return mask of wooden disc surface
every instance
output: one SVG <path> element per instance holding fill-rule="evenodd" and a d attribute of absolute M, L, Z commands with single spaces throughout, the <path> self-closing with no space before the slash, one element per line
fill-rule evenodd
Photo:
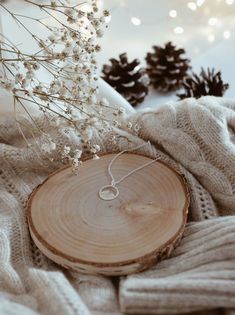
<path fill-rule="evenodd" d="M 65 168 L 53 174 L 32 192 L 28 204 L 28 219 L 30 231 L 34 241 L 44 254 L 59 264 L 80 272 L 110 275 L 120 275 L 140 271 L 150 266 L 163 257 L 168 256 L 181 237 L 185 226 L 189 202 L 189 195 L 186 183 L 183 177 L 163 162 L 158 161 L 136 172 L 117 185 L 119 192 L 118 198 L 111 200 L 102 200 L 99 196 L 99 190 L 104 186 L 109 185 L 111 181 L 107 169 L 109 163 L 116 154 L 108 154 L 103 156 L 98 160 L 86 160 L 80 167 L 77 176 L 72 173 L 70 168 Z M 151 160 L 146 156 L 129 153 L 124 153 L 113 164 L 112 171 L 116 181 L 134 169 Z"/>

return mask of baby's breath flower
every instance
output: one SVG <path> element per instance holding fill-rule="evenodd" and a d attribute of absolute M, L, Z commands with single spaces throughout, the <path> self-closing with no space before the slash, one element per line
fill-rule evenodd
<path fill-rule="evenodd" d="M 30 62 L 26 61 L 23 63 L 23 65 L 27 70 L 31 70 L 31 66 L 32 67 Z"/>
<path fill-rule="evenodd" d="M 118 144 L 117 143 L 117 140 L 115 135 L 112 135 L 110 139 L 110 142 L 114 145 Z"/>
<path fill-rule="evenodd" d="M 65 145 L 62 152 L 62 159 L 68 158 L 69 155 L 71 150 L 70 146 L 66 145 Z"/>
<path fill-rule="evenodd" d="M 87 128 L 85 132 L 83 134 L 85 143 L 86 142 L 87 142 L 92 139 L 93 133 L 93 129 L 91 128 Z"/>
<path fill-rule="evenodd" d="M 39 49 L 36 54 L 20 51 L 21 47 L 12 45 L 8 42 L 1 42 L 1 46 L 5 47 L 13 53 L 9 61 L 4 57 L 0 65 L 5 70 L 0 73 L 0 87 L 12 93 L 15 102 L 28 101 L 38 107 L 43 114 L 50 128 L 58 128 L 60 133 L 77 135 L 82 143 L 87 145 L 94 158 L 99 158 L 97 154 L 100 150 L 99 145 L 89 145 L 95 129 L 101 133 L 112 131 L 112 123 L 105 121 L 103 114 L 103 107 L 109 108 L 109 103 L 104 99 L 97 101 L 97 89 L 95 81 L 98 79 L 96 74 L 97 68 L 95 54 L 101 50 L 101 46 L 97 42 L 97 37 L 102 37 L 106 19 L 109 14 L 108 10 L 100 11 L 96 0 L 91 1 L 90 11 L 86 12 L 80 4 L 75 6 L 68 0 L 50 0 L 48 4 L 33 2 L 31 3 L 37 7 L 49 12 L 48 16 L 54 20 L 56 26 L 46 26 L 49 35 L 45 38 L 39 34 L 33 34 L 33 29 L 28 30 L 32 35 L 32 40 L 37 44 Z M 80 166 L 82 151 L 78 149 L 73 152 L 68 144 L 62 150 L 61 156 L 63 161 L 70 162 L 75 171 Z M 58 146 L 56 141 L 45 135 L 46 126 L 45 130 L 41 130 L 44 142 L 40 150 L 52 160 L 51 154 Z M 44 82 L 41 75 L 40 69 L 48 73 L 50 78 L 49 82 Z M 43 21 L 35 17 L 35 23 L 42 25 Z M 27 30 L 27 24 L 25 24 L 21 31 Z M 16 16 L 12 12 L 11 16 L 14 20 Z M 121 114 L 117 110 L 113 116 Z M 25 23 L 22 16 L 22 23 Z M 10 67 L 10 72 L 6 67 Z"/>
<path fill-rule="evenodd" d="M 140 127 L 139 124 L 135 124 L 133 127 L 134 132 L 138 133 L 140 131 Z"/>
<path fill-rule="evenodd" d="M 108 101 L 106 98 L 102 98 L 100 101 L 100 106 L 108 107 L 109 106 L 109 102 Z"/>
<path fill-rule="evenodd" d="M 26 75 L 26 79 L 33 79 L 35 75 L 35 73 L 31 70 L 29 71 L 27 71 Z"/>
<path fill-rule="evenodd" d="M 36 94 L 43 92 L 43 86 L 40 84 L 36 86 L 33 90 Z"/>
<path fill-rule="evenodd" d="M 30 82 L 31 80 L 25 77 L 25 78 L 22 79 L 21 83 L 21 87 L 25 89 L 25 93 L 27 93 L 28 89 L 28 87 L 30 84 Z M 27 87 L 27 91 L 26 89 Z"/>
<path fill-rule="evenodd" d="M 48 140 L 44 142 L 41 146 L 41 150 L 45 153 L 51 154 L 53 150 L 54 151 L 56 148 L 56 144 L 52 141 L 48 139 Z"/>
<path fill-rule="evenodd" d="M 73 24 L 77 22 L 75 21 L 77 21 L 75 17 L 74 18 L 70 17 L 68 17 L 67 20 L 70 24 Z"/>
<path fill-rule="evenodd" d="M 94 144 L 91 148 L 90 150 L 92 154 L 93 153 L 95 154 L 98 153 L 100 150 L 100 146 L 98 144 Z"/>
<path fill-rule="evenodd" d="M 84 12 L 80 10 L 78 10 L 77 13 L 77 18 L 79 19 L 83 17 L 84 16 Z"/>
<path fill-rule="evenodd" d="M 14 89 L 15 83 L 12 81 L 8 80 L 8 81 L 3 83 L 2 86 L 4 88 L 8 91 L 10 91 Z"/>
<path fill-rule="evenodd" d="M 64 14 L 68 16 L 69 17 L 74 18 L 76 15 L 76 11 L 72 8 L 67 8 L 64 10 Z"/>
<path fill-rule="evenodd" d="M 119 127 L 120 123 L 117 121 L 113 121 L 113 126 L 115 127 Z"/>
<path fill-rule="evenodd" d="M 114 109 L 113 115 L 116 116 L 120 116 L 124 114 L 125 114 L 125 109 L 121 107 L 119 108 L 115 110 Z"/>
<path fill-rule="evenodd" d="M 35 62 L 34 63 L 33 61 L 32 66 L 34 70 L 39 70 L 40 68 L 40 64 Z"/>
<path fill-rule="evenodd" d="M 51 43 L 55 43 L 56 41 L 56 36 L 53 34 L 51 34 L 48 38 Z"/>
<path fill-rule="evenodd" d="M 96 31 L 96 35 L 99 37 L 103 37 L 104 33 L 105 32 L 101 29 L 97 29 Z"/>
<path fill-rule="evenodd" d="M 96 53 L 97 52 L 101 51 L 101 46 L 100 45 L 96 45 L 95 48 Z"/>
<path fill-rule="evenodd" d="M 82 155 L 82 150 L 76 149 L 74 152 L 74 158 L 76 159 L 80 159 Z"/>
<path fill-rule="evenodd" d="M 50 146 L 52 151 L 54 151 L 56 148 L 56 143 L 52 142 L 51 142 Z"/>
<path fill-rule="evenodd" d="M 104 16 L 107 17 L 111 14 L 110 13 L 108 10 L 104 10 L 103 13 Z"/>
<path fill-rule="evenodd" d="M 131 129 L 133 125 L 131 124 L 133 123 L 129 122 L 127 124 L 127 128 L 130 129 Z"/>
<path fill-rule="evenodd" d="M 68 88 L 67 90 L 66 86 L 61 86 L 63 87 L 60 87 L 58 92 L 61 97 L 66 97 L 66 96 L 68 92 Z"/>
<path fill-rule="evenodd" d="M 23 75 L 21 73 L 17 73 L 15 76 L 15 83 L 17 84 L 21 82 L 22 82 L 23 78 Z"/>

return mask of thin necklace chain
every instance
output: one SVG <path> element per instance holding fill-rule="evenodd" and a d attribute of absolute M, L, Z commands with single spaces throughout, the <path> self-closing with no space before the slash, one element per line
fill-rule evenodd
<path fill-rule="evenodd" d="M 120 183 L 128 177 L 134 173 L 156 162 L 159 158 L 157 158 L 138 167 L 128 173 L 122 177 L 118 180 L 115 180 L 115 179 L 112 173 L 111 168 L 116 159 L 124 153 L 132 151 L 139 149 L 148 145 L 150 145 L 150 141 L 146 142 L 148 143 L 143 144 L 131 149 L 127 149 L 120 152 L 112 159 L 108 166 L 108 172 L 111 179 L 111 186 L 116 187 L 116 185 Z"/>

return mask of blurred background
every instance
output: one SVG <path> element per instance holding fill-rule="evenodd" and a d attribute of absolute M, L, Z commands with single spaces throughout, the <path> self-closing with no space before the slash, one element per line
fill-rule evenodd
<path fill-rule="evenodd" d="M 213 67 L 217 70 L 221 70 L 224 81 L 229 83 L 230 87 L 225 96 L 230 98 L 235 96 L 235 81 L 234 77 L 235 71 L 235 0 L 195 0 L 193 1 L 183 0 L 98 0 L 99 7 L 109 9 L 111 13 L 110 23 L 105 35 L 101 40 L 102 51 L 98 55 L 99 70 L 102 69 L 103 64 L 107 64 L 110 58 L 117 58 L 119 54 L 127 52 L 130 61 L 134 58 L 139 58 L 143 67 L 146 65 L 144 59 L 147 52 L 151 51 L 152 45 L 162 45 L 169 41 L 186 50 L 187 57 L 191 59 L 191 63 L 195 72 L 199 72 L 201 67 Z M 149 107 L 153 107 L 178 98 L 173 93 L 162 94 L 151 90 L 144 102 L 138 106 L 138 109 Z M 21 36 L 20 31 L 4 11 L 0 9 L 1 22 L 4 33 L 15 41 Z M 34 12 L 32 8 L 21 0 L 10 0 L 6 3 L 12 11 L 13 10 L 30 14 L 35 16 L 39 12 Z M 28 46 L 32 45 L 29 39 Z"/>
<path fill-rule="evenodd" d="M 100 65 L 107 63 L 108 59 L 112 57 L 118 57 L 119 53 L 127 52 L 130 59 L 138 58 L 142 61 L 142 65 L 145 66 L 144 58 L 147 52 L 151 50 L 152 45 L 162 45 L 168 41 L 171 41 L 180 47 L 185 48 L 188 57 L 191 61 L 194 71 L 199 72 L 201 67 L 214 67 L 218 70 L 221 70 L 223 79 L 231 85 L 225 96 L 228 97 L 235 97 L 235 0 L 199 0 L 195 1 L 179 0 L 99 0 L 100 5 L 109 9 L 112 15 L 109 27 L 102 41 L 102 52 L 98 55 Z M 152 90 L 143 103 L 137 107 L 142 108 L 148 106 L 152 107 L 177 98 L 174 93 L 163 95 Z"/>

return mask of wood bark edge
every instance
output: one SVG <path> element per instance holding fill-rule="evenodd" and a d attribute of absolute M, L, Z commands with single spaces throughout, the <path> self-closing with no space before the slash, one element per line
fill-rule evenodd
<path fill-rule="evenodd" d="M 73 269 L 68 263 L 77 263 L 86 266 L 92 266 L 100 268 L 100 272 L 97 272 L 97 274 L 107 274 L 102 272 L 102 268 L 120 268 L 134 264 L 138 264 L 138 266 L 134 272 L 142 271 L 150 267 L 160 261 L 166 258 L 170 257 L 171 253 L 178 245 L 183 235 L 183 234 L 187 220 L 188 211 L 190 203 L 190 194 L 187 180 L 184 174 L 171 165 L 162 160 L 158 160 L 157 162 L 161 163 L 170 169 L 176 174 L 180 181 L 184 189 L 186 201 L 183 210 L 183 218 L 182 223 L 178 231 L 170 239 L 155 250 L 141 257 L 134 259 L 130 259 L 125 261 L 114 263 L 101 263 L 86 261 L 78 258 L 72 257 L 63 253 L 56 249 L 45 240 L 37 231 L 32 220 L 31 211 L 31 207 L 33 199 L 35 195 L 42 185 L 46 182 L 52 177 L 63 170 L 68 168 L 71 166 L 65 166 L 53 172 L 40 184 L 34 188 L 32 192 L 28 198 L 26 208 L 26 214 L 29 227 L 30 233 L 33 239 L 35 238 L 42 246 L 54 256 L 62 258 L 68 262 L 62 266 L 69 269 Z M 148 158 L 152 158 L 147 155 L 136 153 L 130 153 L 147 157 Z M 113 154 L 117 152 L 111 152 L 100 155 Z M 82 160 L 84 161 L 88 160 L 91 158 L 86 158 Z M 54 259 L 51 260 L 55 261 Z"/>

